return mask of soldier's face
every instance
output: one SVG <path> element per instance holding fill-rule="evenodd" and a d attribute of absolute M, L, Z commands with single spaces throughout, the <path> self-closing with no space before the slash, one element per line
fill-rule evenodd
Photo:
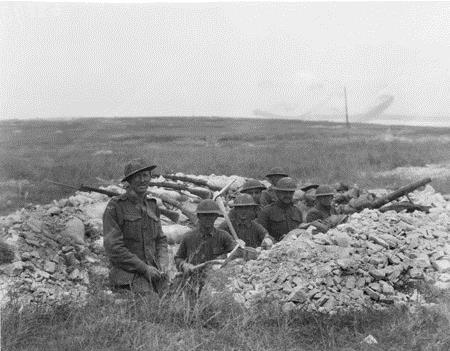
<path fill-rule="evenodd" d="M 239 219 L 254 219 L 255 215 L 255 211 L 253 206 L 236 206 L 235 208 L 235 212 Z"/>
<path fill-rule="evenodd" d="M 276 175 L 274 176 L 269 176 L 268 178 L 269 182 L 273 185 L 277 185 L 276 184 L 281 178 L 283 178 L 285 177 L 280 175 Z"/>
<path fill-rule="evenodd" d="M 131 177 L 128 181 L 129 184 L 131 189 L 135 191 L 137 194 L 141 194 L 146 192 L 149 185 L 150 179 L 151 181 L 151 172 L 149 171 L 141 171 L 143 172 L 139 172 Z"/>
<path fill-rule="evenodd" d="M 325 208 L 327 208 L 331 207 L 332 199 L 333 201 L 333 197 L 332 195 L 326 196 L 320 196 L 316 198 L 316 202 L 321 206 Z"/>
<path fill-rule="evenodd" d="M 293 199 L 294 193 L 293 191 L 276 191 L 276 195 L 279 200 L 283 203 L 285 204 L 289 204 L 293 203 Z"/>
<path fill-rule="evenodd" d="M 201 212 L 198 216 L 199 226 L 204 230 L 210 231 L 214 228 L 214 224 L 219 215 L 215 214 L 208 214 L 204 213 L 203 215 Z"/>
<path fill-rule="evenodd" d="M 260 204 L 261 192 L 262 192 L 261 189 L 248 189 L 250 190 L 246 190 L 244 193 L 251 195 L 256 204 Z"/>

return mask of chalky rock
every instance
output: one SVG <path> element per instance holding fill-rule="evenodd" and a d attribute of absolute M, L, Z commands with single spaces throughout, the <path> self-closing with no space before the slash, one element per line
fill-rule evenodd
<path fill-rule="evenodd" d="M 55 273 L 56 268 L 56 264 L 55 263 L 50 261 L 46 261 L 44 265 L 44 270 L 47 272 L 51 274 Z"/>
<path fill-rule="evenodd" d="M 434 286 L 439 289 L 444 290 L 450 289 L 450 282 L 447 282 L 439 281 L 435 283 Z"/>
<path fill-rule="evenodd" d="M 185 234 L 191 230 L 191 228 L 183 225 L 177 224 L 170 224 L 172 225 L 167 225 L 163 226 L 163 232 L 164 234 L 167 238 L 169 244 L 176 244 L 180 243 Z"/>
<path fill-rule="evenodd" d="M 24 268 L 24 266 L 23 262 L 19 261 L 9 264 L 0 266 L 0 272 L 9 276 L 13 277 L 17 276 L 21 274 Z"/>
<path fill-rule="evenodd" d="M 441 260 L 434 261 L 433 264 L 434 267 L 438 272 L 445 273 L 450 271 L 450 260 L 444 259 L 439 259 Z"/>
<path fill-rule="evenodd" d="M 0 234 L 7 244 L 11 244 L 13 251 L 7 262 L 0 262 L 0 307 L 5 301 L 4 297 L 11 295 L 21 304 L 59 304 L 68 301 L 75 304 L 83 304 L 87 295 L 90 284 L 105 284 L 108 280 L 109 264 L 104 252 L 102 233 L 102 216 L 110 198 L 102 194 L 83 192 L 77 192 L 68 199 L 56 200 L 47 205 L 37 205 L 19 210 L 12 214 L 0 218 Z M 163 232 L 174 233 L 177 238 L 189 230 L 188 226 L 179 225 L 171 227 L 166 217 L 161 217 Z M 173 192 L 186 208 L 195 211 L 197 204 L 195 196 Z M 172 277 L 176 269 L 173 259 L 179 244 L 169 245 L 169 273 Z M 216 183 L 225 184 L 232 178 L 224 176 L 212 176 Z M 124 193 L 124 188 L 117 186 L 109 186 L 105 189 L 118 193 Z M 237 176 L 237 180 L 231 190 L 235 191 L 245 179 Z M 181 223 L 189 222 L 181 216 Z M 209 180 L 208 175 L 199 178 Z"/>
<path fill-rule="evenodd" d="M 40 233 L 42 229 L 43 222 L 35 218 L 31 217 L 30 217 L 26 223 L 31 230 L 36 233 Z"/>
<path fill-rule="evenodd" d="M 260 303 L 260 297 L 281 305 L 286 312 L 295 309 L 328 313 L 356 310 L 368 307 L 378 309 L 382 309 L 393 304 L 403 304 L 410 300 L 401 290 L 405 283 L 412 280 L 434 281 L 437 288 L 444 289 L 450 288 L 450 205 L 428 187 L 424 193 L 417 191 L 413 193 L 418 204 L 434 204 L 430 214 L 419 212 L 410 213 L 389 211 L 384 213 L 374 210 L 366 209 L 350 216 L 348 221 L 330 230 L 326 233 L 312 234 L 306 230 L 295 230 L 287 234 L 282 241 L 274 245 L 272 249 L 261 253 L 257 260 L 248 262 L 238 269 L 229 271 L 230 288 L 239 301 L 244 301 L 244 305 L 254 305 Z"/>
<path fill-rule="evenodd" d="M 79 218 L 75 217 L 74 217 L 67 221 L 64 231 L 64 234 L 67 236 L 72 238 L 76 243 L 80 244 L 84 244 L 85 242 L 85 227 L 83 223 Z"/>
<path fill-rule="evenodd" d="M 228 277 L 228 286 L 236 301 L 249 308 L 260 302 L 279 304 L 284 311 L 305 310 L 333 313 L 340 311 L 356 310 L 367 307 L 379 309 L 395 304 L 405 304 L 414 300 L 400 289 L 409 281 L 420 279 L 432 282 L 440 289 L 449 289 L 450 275 L 450 206 L 448 201 L 430 187 L 426 187 L 424 191 L 417 191 L 410 195 L 417 204 L 432 206 L 429 213 L 397 213 L 392 211 L 384 213 L 374 210 L 366 210 L 354 214 L 344 223 L 326 233 L 315 234 L 311 227 L 305 230 L 296 229 L 286 235 L 286 239 L 274 245 L 271 250 L 263 250 L 257 259 L 241 264 L 233 262 L 221 269 Z M 11 215 L 0 218 L 0 229 L 6 236 L 7 242 L 14 242 L 14 259 L 12 263 L 0 265 L 0 287 L 15 294 L 21 303 L 56 304 L 69 300 L 74 303 L 84 303 L 90 284 L 106 283 L 108 275 L 108 263 L 103 246 L 101 215 L 110 198 L 101 194 L 77 192 L 73 197 L 56 201 L 49 205 L 39 205 L 17 211 Z M 233 178 L 237 179 L 231 190 L 232 195 L 246 179 L 235 176 L 197 176 L 216 186 L 224 186 Z M 166 218 L 162 218 L 163 231 L 177 243 L 189 226 L 168 224 Z M 197 204 L 195 196 L 176 193 L 183 205 L 194 211 Z M 174 273 L 173 257 L 179 244 L 169 245 L 170 274 Z M 120 193 L 125 190 L 116 186 L 111 186 L 106 189 Z M 66 232 L 72 226 L 77 234 L 73 237 Z M 181 215 L 181 224 L 189 222 Z M 1 289 L 0 298 L 5 295 Z"/>

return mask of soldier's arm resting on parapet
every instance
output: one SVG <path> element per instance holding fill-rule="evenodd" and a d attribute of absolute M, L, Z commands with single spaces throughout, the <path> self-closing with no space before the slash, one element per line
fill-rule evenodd
<path fill-rule="evenodd" d="M 255 221 L 254 222 L 258 228 L 259 234 L 260 246 L 264 249 L 270 249 L 272 246 L 274 242 L 274 239 L 262 225 Z"/>
<path fill-rule="evenodd" d="M 307 223 L 310 223 L 319 220 L 323 220 L 324 218 L 324 216 L 318 211 L 313 208 L 313 209 L 308 212 L 305 219 Z"/>
<path fill-rule="evenodd" d="M 149 266 L 127 248 L 124 243 L 122 230 L 119 225 L 118 212 L 113 198 L 108 204 L 103 216 L 103 222 L 104 244 L 105 251 L 112 264 L 126 271 L 133 273 L 137 272 L 148 278 L 151 276 L 157 276 L 157 270 Z"/>
<path fill-rule="evenodd" d="M 258 223 L 261 225 L 268 231 L 270 230 L 269 225 L 269 215 L 266 209 L 264 208 L 260 213 L 256 221 Z M 270 232 L 269 233 L 270 235 Z"/>
<path fill-rule="evenodd" d="M 218 234 L 220 235 L 220 242 L 223 252 L 222 254 L 216 257 L 216 259 L 222 259 L 227 257 L 227 254 L 233 250 L 237 244 L 237 243 L 233 238 L 228 232 L 222 230 L 218 230 Z"/>

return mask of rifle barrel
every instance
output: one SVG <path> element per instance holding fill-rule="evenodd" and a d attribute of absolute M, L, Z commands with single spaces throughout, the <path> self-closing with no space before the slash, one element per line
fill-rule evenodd
<path fill-rule="evenodd" d="M 392 201 L 408 194 L 412 192 L 418 188 L 427 184 L 431 182 L 431 178 L 425 178 L 421 180 L 404 186 L 393 192 L 374 201 L 372 205 L 372 208 L 378 208 Z"/>

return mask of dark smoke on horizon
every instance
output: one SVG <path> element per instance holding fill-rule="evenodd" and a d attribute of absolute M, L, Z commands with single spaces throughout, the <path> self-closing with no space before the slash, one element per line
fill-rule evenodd
<path fill-rule="evenodd" d="M 394 100 L 394 96 L 392 95 L 384 94 L 386 95 L 382 95 L 377 99 L 382 101 L 379 102 L 379 103 L 366 112 L 361 114 L 358 119 L 361 120 L 367 121 L 368 120 L 374 119 L 381 115 L 393 102 Z"/>
<path fill-rule="evenodd" d="M 394 95 L 384 94 L 378 97 L 377 103 L 366 112 L 356 114 L 352 115 L 350 111 L 350 118 L 359 121 L 369 121 L 377 118 L 378 117 L 391 106 L 395 98 Z M 311 116 L 319 109 L 327 105 L 332 96 L 330 94 L 327 98 L 311 108 L 307 111 L 300 114 L 294 115 L 289 115 L 281 113 L 275 113 L 259 109 L 255 109 L 253 112 L 254 115 L 269 118 L 303 118 Z M 340 110 L 333 106 L 332 111 L 339 115 Z M 320 116 L 325 116 L 325 114 L 320 114 Z"/>

